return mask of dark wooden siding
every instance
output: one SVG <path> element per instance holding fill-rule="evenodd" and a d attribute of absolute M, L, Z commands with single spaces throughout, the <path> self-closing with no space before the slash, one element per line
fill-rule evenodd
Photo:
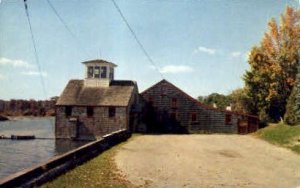
<path fill-rule="evenodd" d="M 177 119 L 176 123 L 180 126 L 178 127 L 189 132 L 210 132 L 233 133 L 238 133 L 238 121 L 243 118 L 243 116 L 229 111 L 224 111 L 207 107 L 203 105 L 182 91 L 178 88 L 167 81 L 163 79 L 162 81 L 151 87 L 145 91 L 141 94 L 146 104 L 145 108 L 153 109 L 154 112 L 152 112 L 155 116 L 156 121 L 148 122 L 144 122 L 150 126 L 158 126 L 156 125 L 150 125 L 156 123 L 160 126 L 164 126 L 172 124 L 171 118 L 176 114 Z M 256 131 L 258 122 L 256 118 L 252 117 L 251 125 L 251 131 Z M 160 122 L 161 117 L 165 117 L 165 116 L 169 117 L 169 121 Z M 197 121 L 192 121 L 192 114 L 196 114 Z M 226 113 L 228 119 L 230 115 L 230 122 L 226 122 Z M 146 113 L 149 113 L 149 109 L 145 109 Z M 176 98 L 176 106 L 173 104 Z M 173 128 L 178 129 L 175 125 Z"/>

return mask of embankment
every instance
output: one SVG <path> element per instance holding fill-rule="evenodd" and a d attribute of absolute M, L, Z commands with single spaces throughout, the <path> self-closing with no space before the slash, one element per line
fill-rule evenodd
<path fill-rule="evenodd" d="M 128 139 L 131 136 L 129 132 L 125 130 L 121 130 L 110 134 L 103 136 L 103 139 L 92 142 L 59 156 L 54 157 L 46 162 L 24 170 L 0 180 L 0 187 L 33 187 L 38 186 L 53 179 L 58 176 L 98 155 L 104 151 L 117 144 Z"/>

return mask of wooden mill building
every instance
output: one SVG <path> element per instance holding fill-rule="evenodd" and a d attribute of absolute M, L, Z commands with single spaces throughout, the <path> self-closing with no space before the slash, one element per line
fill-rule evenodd
<path fill-rule="evenodd" d="M 86 77 L 82 80 L 70 80 L 58 100 L 56 106 L 56 111 L 55 132 L 56 138 L 64 138 L 84 140 L 94 140 L 106 134 L 122 129 L 134 132 L 163 133 L 199 133 L 203 132 L 232 133 L 239 133 L 243 134 L 253 132 L 257 130 L 259 121 L 257 117 L 245 114 L 217 109 L 205 106 L 166 80 L 162 80 L 140 94 L 138 92 L 137 83 L 133 81 L 119 80 L 114 80 L 114 74 L 115 64 L 102 60 L 84 61 Z"/>
<path fill-rule="evenodd" d="M 106 134 L 122 129 L 129 129 L 130 113 L 134 109 L 138 99 L 138 88 L 136 82 L 132 81 L 114 80 L 114 70 L 116 66 L 115 64 L 102 60 L 94 60 L 83 62 L 86 68 L 86 78 L 82 80 L 70 80 L 57 102 L 56 107 L 56 111 L 55 132 L 56 138 L 67 138 L 83 140 L 93 140 Z"/>
<path fill-rule="evenodd" d="M 203 132 L 218 133 L 237 133 L 244 134 L 256 131 L 258 129 L 259 119 L 255 116 L 213 108 L 204 105 L 181 90 L 166 80 L 162 80 L 148 89 L 141 93 L 141 96 L 144 100 L 144 108 L 142 116 L 143 122 L 146 124 L 142 124 L 137 129 L 146 130 L 149 132 L 176 133 L 199 133 Z"/>

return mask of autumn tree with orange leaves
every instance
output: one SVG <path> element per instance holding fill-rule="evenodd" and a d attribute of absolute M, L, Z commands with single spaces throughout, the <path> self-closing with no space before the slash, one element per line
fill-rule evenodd
<path fill-rule="evenodd" d="M 280 24 L 279 25 L 273 17 L 268 24 L 269 27 L 262 40 L 259 46 L 253 47 L 250 53 L 248 61 L 250 68 L 244 75 L 245 86 L 245 90 L 249 99 L 248 107 L 248 111 L 259 116 L 261 120 L 277 122 L 285 115 L 287 100 L 290 95 L 294 85 L 299 63 L 300 35 L 300 10 L 296 10 L 291 7 L 287 7 L 285 11 L 281 16 Z"/>

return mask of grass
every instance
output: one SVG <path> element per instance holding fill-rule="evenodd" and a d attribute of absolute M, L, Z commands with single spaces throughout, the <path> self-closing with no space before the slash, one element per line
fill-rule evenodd
<path fill-rule="evenodd" d="M 300 154 L 300 125 L 294 126 L 289 126 L 282 123 L 278 123 L 280 124 L 271 124 L 268 126 L 262 129 L 259 130 L 254 134 L 261 138 L 271 143 L 285 147 L 290 149 Z"/>
<path fill-rule="evenodd" d="M 104 187 L 102 188 L 111 187 L 116 187 L 121 188 L 134 187 L 134 185 L 132 184 L 123 177 L 118 170 L 116 165 L 113 159 L 116 153 L 125 142 L 120 144 L 119 144 L 104 152 L 98 156 L 91 160 L 79 166 L 63 175 L 60 176 L 51 182 L 47 183 L 41 187 L 46 188 L 58 188 L 66 187 L 64 188 L 70 187 L 74 188 L 95 187 Z"/>

